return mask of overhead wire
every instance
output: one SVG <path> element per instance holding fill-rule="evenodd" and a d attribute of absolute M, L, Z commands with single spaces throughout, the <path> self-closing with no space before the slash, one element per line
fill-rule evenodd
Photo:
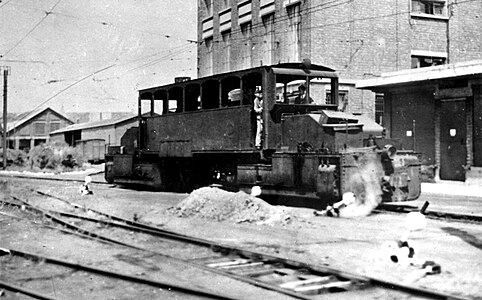
<path fill-rule="evenodd" d="M 0 10 L 2 8 L 10 2 L 13 0 L 9 0 L 7 1 L 1 5 L 0 6 Z"/>
<path fill-rule="evenodd" d="M 108 66 L 107 66 L 85 76 L 71 84 L 61 90 L 52 96 L 48 98 L 33 108 L 31 111 L 34 111 L 40 107 L 53 99 L 67 90 L 78 84 L 87 79 L 99 73 L 111 68 L 115 66 L 117 64 L 113 64 Z"/>
<path fill-rule="evenodd" d="M 58 11 L 50 13 L 55 15 L 67 18 L 74 19 L 88 23 L 116 28 L 124 28 L 128 29 L 132 31 L 160 36 L 170 39 L 176 39 L 192 43 L 198 42 L 192 39 L 187 39 L 179 37 L 171 33 L 161 33 L 157 31 L 146 30 L 142 30 L 131 26 L 121 25 L 119 23 L 109 22 L 98 20 L 91 18 L 81 17 L 61 12 Z M 41 9 L 16 3 L 12 3 L 11 5 L 24 8 L 29 10 L 40 11 L 44 12 L 45 10 Z"/>
<path fill-rule="evenodd" d="M 174 56 L 188 51 L 190 46 L 192 45 L 188 44 L 185 44 L 174 48 L 173 49 L 178 49 L 174 51 L 176 52 L 169 53 L 159 58 L 157 58 L 149 62 L 144 63 L 143 65 L 137 66 L 126 71 L 119 75 L 111 77 L 100 79 L 95 79 L 93 80 L 99 82 L 102 81 L 114 79 L 118 79 L 126 74 L 139 69 L 143 67 L 146 67 L 163 61 L 169 59 Z M 150 55 L 146 56 L 121 64 L 118 64 L 118 66 L 126 65 L 152 57 L 159 55 L 160 53 Z M 172 49 L 171 50 L 168 51 L 172 51 Z"/>
<path fill-rule="evenodd" d="M 53 11 L 62 0 L 58 0 L 52 8 L 48 11 L 43 11 L 45 12 L 45 16 L 37 23 L 35 24 L 33 28 L 26 33 L 17 43 L 2 55 L 0 53 L 0 59 L 6 56 L 25 40 L 32 32 L 40 26 L 43 22 Z"/>

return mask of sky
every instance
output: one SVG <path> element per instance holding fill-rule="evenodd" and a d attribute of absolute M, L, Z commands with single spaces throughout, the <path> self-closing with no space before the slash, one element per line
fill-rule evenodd
<path fill-rule="evenodd" d="M 18 113 L 49 107 L 60 112 L 107 112 L 128 111 L 137 112 L 137 89 L 172 83 L 177 76 L 196 77 L 197 59 L 196 51 L 197 25 L 197 0 L 81 0 L 0 0 L 0 52 L 1 84 L 3 92 L 3 67 L 10 67 L 7 86 L 8 106 L 7 111 Z M 4 112 L 1 104 L 0 111 Z"/>

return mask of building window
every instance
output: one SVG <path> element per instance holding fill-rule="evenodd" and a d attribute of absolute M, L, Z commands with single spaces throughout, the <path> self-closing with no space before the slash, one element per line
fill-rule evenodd
<path fill-rule="evenodd" d="M 241 26 L 249 22 L 251 22 L 252 18 L 252 4 L 251 0 L 243 2 L 241 2 L 238 6 L 238 24 Z"/>
<path fill-rule="evenodd" d="M 46 133 L 46 122 L 35 122 L 34 125 L 34 135 L 45 135 Z"/>
<path fill-rule="evenodd" d="M 412 13 L 421 14 L 426 14 L 440 16 L 444 16 L 445 14 L 445 1 L 430 1 L 416 0 L 412 0 L 412 2 L 411 9 Z"/>
<path fill-rule="evenodd" d="M 50 131 L 48 132 L 52 132 L 56 130 L 60 129 L 60 122 L 50 122 Z"/>
<path fill-rule="evenodd" d="M 412 55 L 411 60 L 411 67 L 412 69 L 417 68 L 429 67 L 434 66 L 441 65 L 445 64 L 446 60 L 446 58 L 442 57 L 422 56 L 418 56 Z"/>
<path fill-rule="evenodd" d="M 260 17 L 263 17 L 275 13 L 275 1 L 273 0 L 260 0 Z"/>
<path fill-rule="evenodd" d="M 348 91 L 339 91 L 339 95 L 338 99 L 340 105 L 341 103 L 344 109 L 348 103 Z M 331 95 L 331 91 L 327 91 L 326 93 L 325 104 L 336 105 L 338 104 L 332 101 Z"/>
<path fill-rule="evenodd" d="M 212 37 L 214 32 L 213 25 L 213 18 L 212 16 L 208 18 L 203 20 L 202 23 L 202 37 L 203 39 L 207 39 Z"/>
<path fill-rule="evenodd" d="M 219 13 L 219 31 L 222 33 L 231 30 L 231 10 L 229 9 L 227 9 Z"/>
<path fill-rule="evenodd" d="M 383 125 L 384 104 L 384 95 L 382 94 L 376 94 L 375 99 L 375 120 L 377 124 Z"/>

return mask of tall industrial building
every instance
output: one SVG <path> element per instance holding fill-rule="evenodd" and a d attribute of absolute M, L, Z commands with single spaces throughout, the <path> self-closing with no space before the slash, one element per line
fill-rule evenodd
<path fill-rule="evenodd" d="M 383 109 L 383 95 L 377 95 L 369 91 L 355 90 L 355 80 L 377 77 L 386 72 L 473 60 L 482 58 L 482 0 L 285 0 L 198 0 L 198 77 L 263 65 L 270 65 L 282 62 L 299 62 L 308 57 L 312 63 L 325 65 L 339 71 L 341 87 L 339 107 L 349 112 L 366 115 L 382 123 Z M 331 92 L 327 86 L 324 97 Z M 317 101 L 329 101 L 329 96 Z"/>

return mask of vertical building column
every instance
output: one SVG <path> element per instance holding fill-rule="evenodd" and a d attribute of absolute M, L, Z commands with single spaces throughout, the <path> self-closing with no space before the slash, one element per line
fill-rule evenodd
<path fill-rule="evenodd" d="M 466 164 L 466 168 L 469 168 L 473 166 L 474 159 L 473 138 L 473 130 L 474 126 L 473 117 L 473 103 L 474 98 L 472 95 L 471 97 L 467 97 L 466 102 L 466 145 L 467 151 Z"/>
<path fill-rule="evenodd" d="M 441 131 L 440 127 L 441 117 L 441 100 L 439 99 L 435 99 L 435 105 L 434 126 L 434 130 L 435 130 L 434 134 L 435 144 L 434 142 L 435 148 L 435 172 L 434 176 L 436 181 L 440 180 L 440 176 L 441 154 L 441 143 L 440 139 Z"/>
<path fill-rule="evenodd" d="M 384 97 L 383 102 L 384 100 L 383 124 L 385 128 L 385 137 L 387 138 L 391 138 L 392 136 L 392 115 L 392 104 L 393 94 L 391 93 L 386 92 L 385 94 L 384 92 Z"/>
<path fill-rule="evenodd" d="M 142 102 L 140 93 L 139 92 L 138 99 L 138 132 L 137 141 L 137 145 L 135 145 L 135 148 L 141 149 L 142 133 Z"/>
<path fill-rule="evenodd" d="M 218 83 L 218 107 L 221 108 L 223 103 L 222 102 L 222 94 L 223 90 L 222 89 L 222 85 L 220 81 Z"/>
<path fill-rule="evenodd" d="M 339 102 L 339 79 L 337 78 L 331 78 L 331 103 L 338 105 L 337 106 L 338 108 Z M 308 90 L 307 93 L 308 95 Z"/>

